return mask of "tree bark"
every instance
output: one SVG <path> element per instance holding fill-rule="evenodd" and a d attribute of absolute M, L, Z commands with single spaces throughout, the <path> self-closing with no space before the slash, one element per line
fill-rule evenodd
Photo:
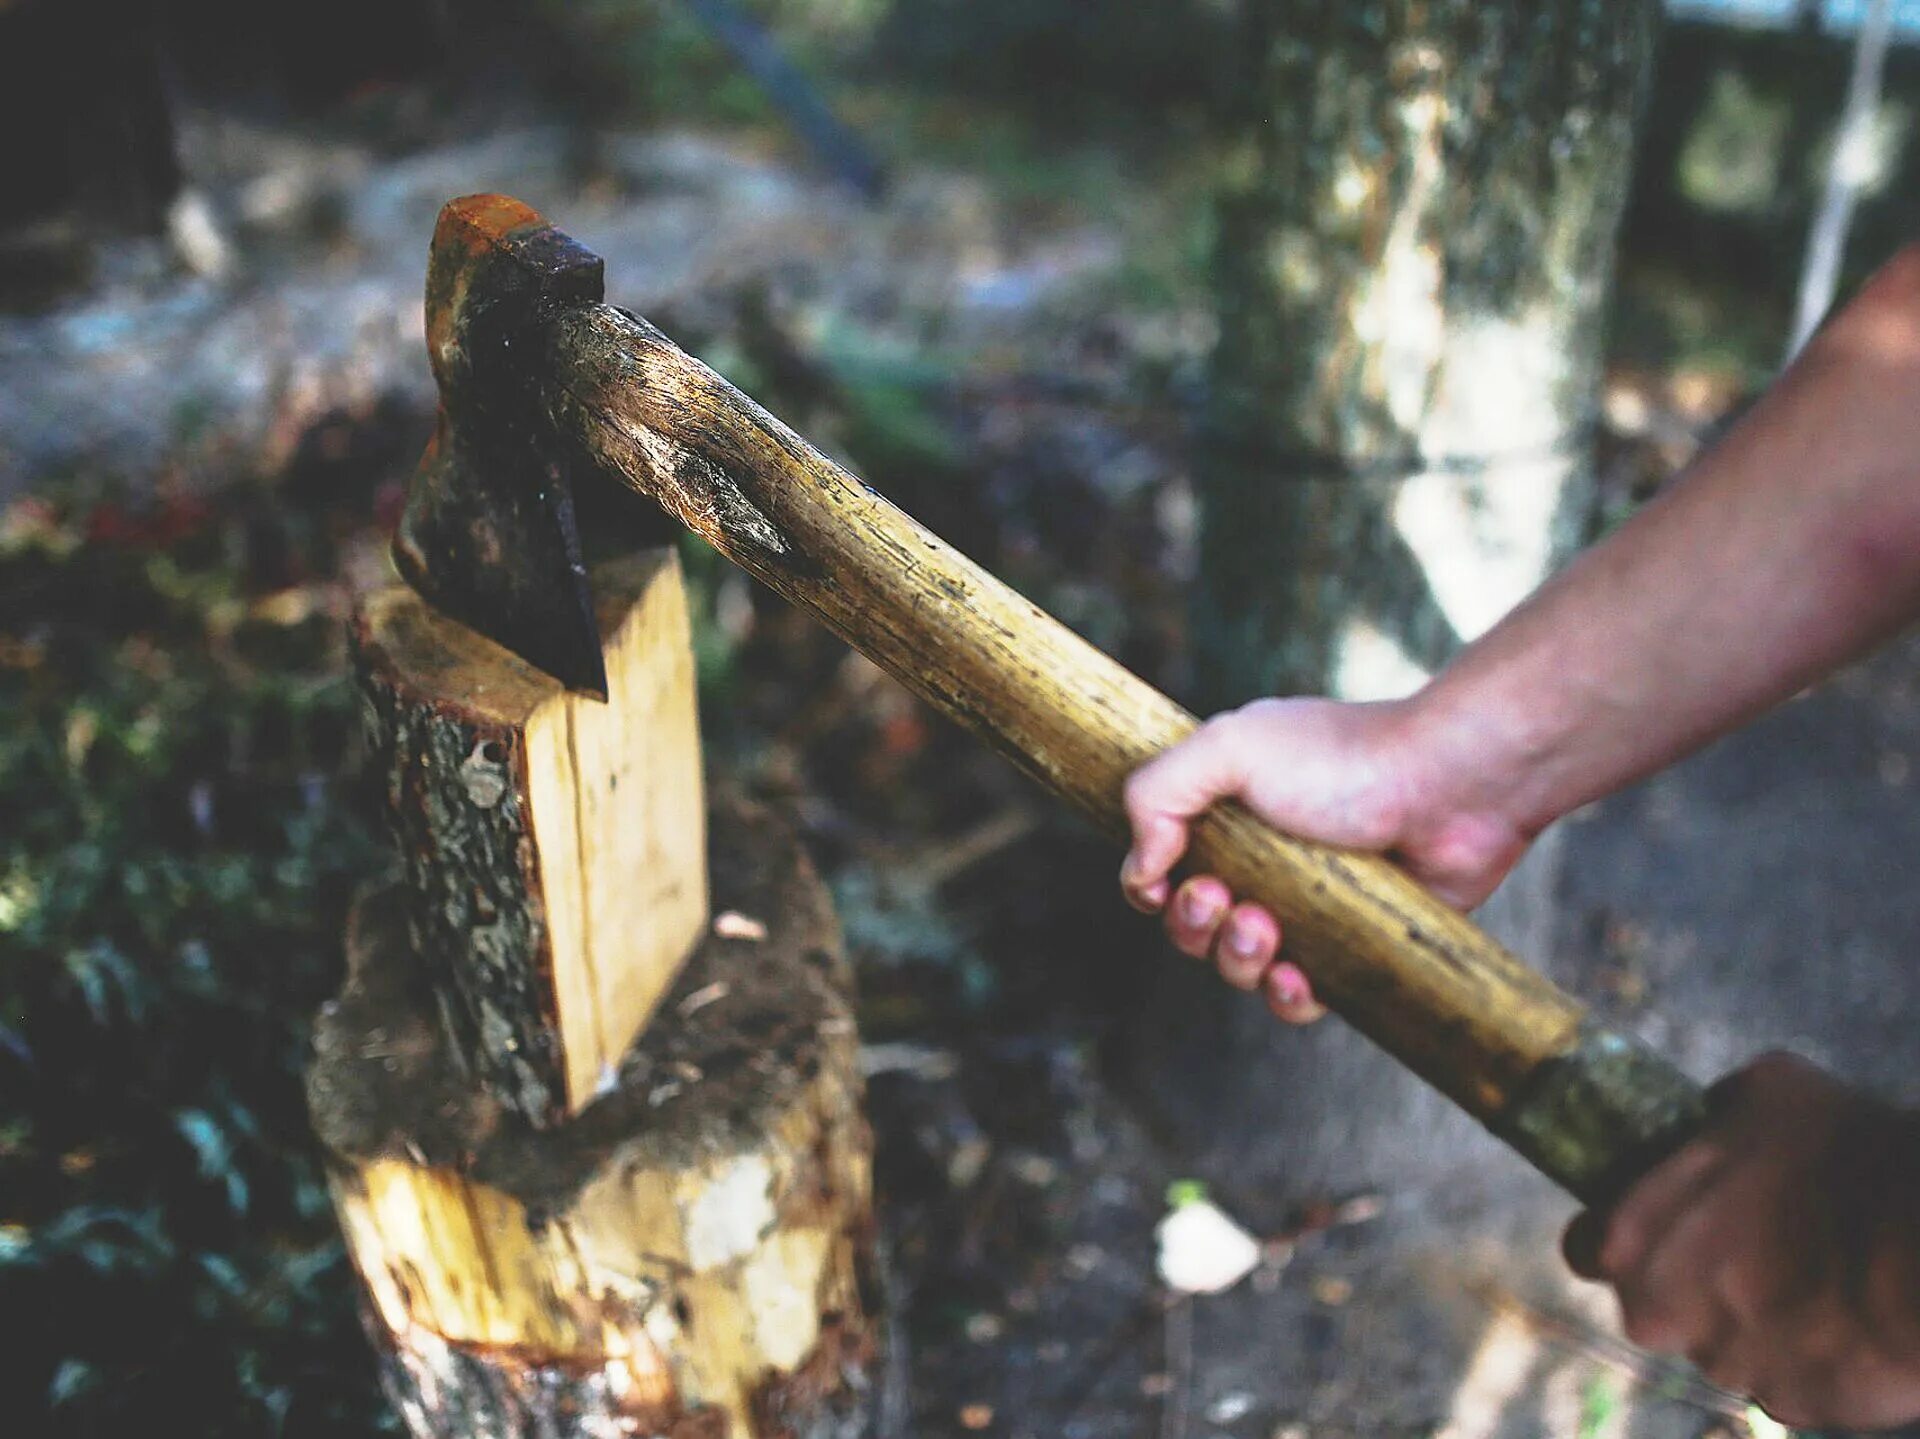
<path fill-rule="evenodd" d="M 407 923 L 451 1034 L 494 1100 L 537 1124 L 551 1124 L 583 1109 L 603 1088 L 704 929 L 707 913 L 701 765 L 688 617 L 676 554 L 661 549 L 600 568 L 594 580 L 610 693 L 606 702 L 572 694 L 507 651 L 439 614 L 411 590 L 399 585 L 366 598 L 352 629 L 370 748 L 408 885 Z"/>
<path fill-rule="evenodd" d="M 350 1253 L 366 1287 L 365 1315 L 388 1391 L 412 1433 L 424 1439 L 642 1434 L 684 1439 L 856 1439 L 872 1431 L 878 1334 L 869 1293 L 873 1246 L 869 1134 L 862 1115 L 850 979 L 830 901 L 793 836 L 764 817 L 734 806 L 717 813 L 711 868 L 716 903 L 765 925 L 763 939 L 740 923 L 704 938 L 652 1025 L 620 1066 L 616 1085 L 582 1115 L 543 1131 L 475 1089 L 435 1013 L 432 976 L 408 934 L 406 894 L 395 888 L 364 898 L 355 914 L 347 987 L 319 1020 L 307 1092 Z"/>
<path fill-rule="evenodd" d="M 1223 708 L 1263 694 L 1313 692 L 1367 700 L 1407 693 L 1532 589 L 1584 539 L 1592 511 L 1591 421 L 1597 407 L 1603 310 L 1658 11 L 1654 0 L 1464 0 L 1312 5 L 1248 0 L 1230 123 L 1216 257 L 1220 328 L 1199 481 L 1203 520 L 1194 655 L 1205 707 Z M 1305 1035 L 1277 1033 L 1267 1016 L 1187 978 L 1169 980 L 1181 993 L 1152 1022 L 1142 1053 L 1174 1138 L 1282 1201 L 1381 1183 L 1436 1183 L 1484 1157 L 1472 1131 L 1332 1024 Z M 1543 958 L 1552 946 L 1555 840 L 1550 836 L 1480 918 L 1517 952 Z"/>

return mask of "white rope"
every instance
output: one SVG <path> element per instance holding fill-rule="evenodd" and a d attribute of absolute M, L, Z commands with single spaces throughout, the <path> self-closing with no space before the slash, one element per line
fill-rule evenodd
<path fill-rule="evenodd" d="M 1858 192 L 1873 173 L 1874 126 L 1879 112 L 1882 71 L 1892 29 L 1894 0 L 1871 0 L 1856 36 L 1854 60 L 1846 104 L 1830 160 L 1824 192 L 1811 228 L 1794 319 L 1782 364 L 1791 362 L 1819 326 L 1833 301 Z"/>

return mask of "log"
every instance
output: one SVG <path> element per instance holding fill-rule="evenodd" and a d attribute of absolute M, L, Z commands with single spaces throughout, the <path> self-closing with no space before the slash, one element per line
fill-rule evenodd
<path fill-rule="evenodd" d="M 667 1435 L 675 1439 L 853 1439 L 872 1431 L 877 1342 L 869 1274 L 873 1246 L 869 1133 L 863 1117 L 848 973 L 830 900 L 792 835 L 763 816 L 733 807 L 715 815 L 712 879 L 717 902 L 763 923 L 765 938 L 706 936 L 607 1095 L 578 1117 L 544 1131 L 474 1089 L 434 1012 L 432 982 L 407 933 L 405 892 L 393 888 L 362 899 L 349 939 L 349 982 L 318 1022 L 307 1094 L 349 1251 L 366 1287 L 365 1313 L 389 1394 L 415 1436 Z"/>
<path fill-rule="evenodd" d="M 678 559 L 670 549 L 600 566 L 593 579 L 609 684 L 607 702 L 573 694 L 508 651 L 440 614 L 402 585 L 364 599 L 352 629 L 370 755 L 408 886 L 407 925 L 456 1048 L 497 1102 L 540 1126 L 578 1113 L 610 1083 L 618 1063 L 676 975 L 707 922 L 704 807 L 689 622 Z"/>

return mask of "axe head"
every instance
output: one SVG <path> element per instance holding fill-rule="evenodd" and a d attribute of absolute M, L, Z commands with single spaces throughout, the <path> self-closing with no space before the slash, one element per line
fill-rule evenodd
<path fill-rule="evenodd" d="M 513 651 L 571 688 L 606 698 L 606 676 L 575 511 L 571 472 L 578 466 L 559 442 L 538 395 L 542 322 L 560 307 L 598 302 L 603 294 L 603 262 L 522 203 L 496 194 L 454 199 L 443 209 L 434 234 L 427 281 L 426 326 L 431 365 L 439 387 L 438 428 L 411 483 L 393 549 L 401 576 L 437 608 Z"/>

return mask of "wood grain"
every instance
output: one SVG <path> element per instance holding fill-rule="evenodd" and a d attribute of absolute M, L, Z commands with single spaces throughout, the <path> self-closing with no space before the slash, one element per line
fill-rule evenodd
<path fill-rule="evenodd" d="M 707 935 L 601 1104 L 555 1128 L 536 1129 L 476 1091 L 435 1017 L 396 889 L 364 896 L 355 913 L 347 988 L 320 1018 L 307 1089 L 348 1251 L 362 1280 L 384 1382 L 411 1431 L 424 1439 L 637 1433 L 688 1439 L 787 1439 L 796 1433 L 854 1437 L 869 1432 L 878 1320 L 862 1308 L 872 1260 L 871 1139 L 863 1114 L 849 976 L 831 903 L 794 837 L 764 816 L 730 805 L 716 822 L 712 877 L 723 904 L 758 918 L 768 931 L 758 942 Z"/>
<path fill-rule="evenodd" d="M 507 1106 L 543 1124 L 577 1113 L 603 1088 L 702 932 L 707 915 L 702 774 L 688 615 L 677 557 L 663 549 L 600 568 L 594 585 L 610 696 L 605 702 L 569 692 L 507 651 L 435 611 L 407 587 L 395 586 L 365 598 L 353 631 L 372 751 L 414 899 L 409 922 L 443 996 L 443 1008 L 483 1077 Z"/>

